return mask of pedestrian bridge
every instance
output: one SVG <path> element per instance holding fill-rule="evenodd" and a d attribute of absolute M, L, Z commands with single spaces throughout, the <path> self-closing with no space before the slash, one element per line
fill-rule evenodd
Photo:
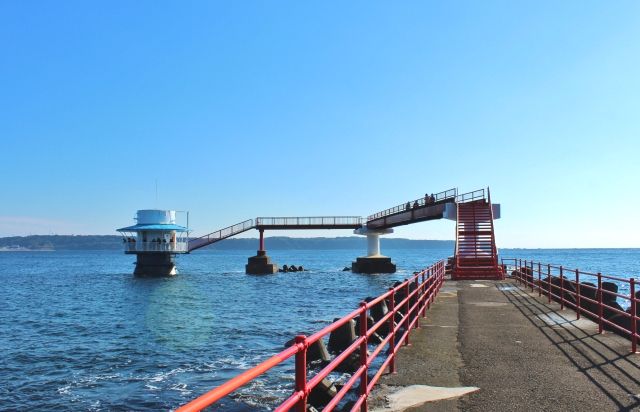
<path fill-rule="evenodd" d="M 451 220 L 458 221 L 458 204 L 464 204 L 473 201 L 485 202 L 494 211 L 493 218 L 499 218 L 499 205 L 490 205 L 489 189 L 482 189 L 458 195 L 457 187 L 434 194 L 427 194 L 423 197 L 406 202 L 370 215 L 366 218 L 358 216 L 322 216 L 300 217 L 258 217 L 246 220 L 193 239 L 189 239 L 187 245 L 188 253 L 212 244 L 248 231 L 254 229 L 259 230 L 259 243 L 258 256 L 266 256 L 264 234 L 265 230 L 325 230 L 346 229 L 355 230 L 357 234 L 366 235 L 369 239 L 369 257 L 383 257 L 379 252 L 379 243 L 378 236 L 382 234 L 391 233 L 393 227 L 446 218 Z M 456 243 L 456 251 L 463 250 L 469 253 L 469 244 L 476 245 L 480 242 L 469 242 L 469 236 L 457 236 L 455 240 L 467 242 L 460 247 Z M 496 250 L 494 237 L 491 235 L 491 250 Z M 460 230 L 456 229 L 457 235 Z"/>

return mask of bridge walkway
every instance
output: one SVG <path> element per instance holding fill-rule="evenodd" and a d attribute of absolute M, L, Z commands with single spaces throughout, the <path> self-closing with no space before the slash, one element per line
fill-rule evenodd
<path fill-rule="evenodd" d="M 413 200 L 382 211 L 374 214 L 367 217 L 366 225 L 368 229 L 385 229 L 424 221 L 440 219 L 445 216 L 446 204 L 455 203 L 458 196 L 457 189 L 453 188 L 439 193 L 426 195 L 422 198 Z"/>
<path fill-rule="evenodd" d="M 188 240 L 188 249 L 189 252 L 212 244 L 255 228 L 261 232 L 261 246 L 263 241 L 262 232 L 265 230 L 294 230 L 317 229 L 356 229 L 362 227 L 364 223 L 364 218 L 357 216 L 320 216 L 318 217 L 258 217 L 255 219 L 249 219 L 231 226 L 215 231 L 200 237 Z"/>
<path fill-rule="evenodd" d="M 397 362 L 400 373 L 383 377 L 380 388 L 373 395 L 372 410 L 380 410 L 385 404 L 384 397 L 393 393 L 400 387 L 411 385 L 426 385 L 442 387 L 478 387 L 478 391 L 456 398 L 425 403 L 405 410 L 410 411 L 452 411 L 540 410 L 551 411 L 584 410 L 635 410 L 640 408 L 640 355 L 629 353 L 629 341 L 612 333 L 598 334 L 597 324 L 583 318 L 576 321 L 575 311 L 560 310 L 559 305 L 522 290 L 512 280 L 498 281 L 447 281 L 422 326 L 412 337 L 412 345 L 400 350 Z"/>

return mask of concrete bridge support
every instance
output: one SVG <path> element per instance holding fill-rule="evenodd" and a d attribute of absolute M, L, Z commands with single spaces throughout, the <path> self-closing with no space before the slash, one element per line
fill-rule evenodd
<path fill-rule="evenodd" d="M 246 274 L 272 274 L 278 272 L 278 268 L 277 264 L 271 262 L 271 258 L 266 255 L 266 251 L 264 245 L 264 229 L 259 229 L 260 237 L 260 242 L 259 249 L 256 256 L 248 258 L 248 262 L 245 268 Z"/>
<path fill-rule="evenodd" d="M 368 249 L 366 257 L 358 257 L 355 262 L 352 262 L 352 272 L 357 273 L 396 273 L 396 265 L 391 262 L 391 258 L 384 256 L 380 254 L 380 244 L 379 235 L 393 233 L 393 229 L 370 230 L 364 227 L 354 230 L 354 234 L 364 235 L 367 236 Z"/>

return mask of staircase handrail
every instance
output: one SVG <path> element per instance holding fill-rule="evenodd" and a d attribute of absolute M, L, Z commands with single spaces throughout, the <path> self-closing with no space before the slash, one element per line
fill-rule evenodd
<path fill-rule="evenodd" d="M 188 240 L 188 250 L 191 251 L 211 244 L 251 229 L 255 227 L 253 219 L 249 219 L 244 221 L 193 239 Z"/>
<path fill-rule="evenodd" d="M 368 222 L 373 220 L 407 211 L 406 204 L 410 204 L 411 208 L 417 203 L 418 207 L 429 206 L 449 201 L 451 199 L 455 200 L 457 196 L 457 188 L 453 188 L 434 194 L 433 193 L 434 201 L 430 204 L 426 196 L 421 198 L 406 202 L 400 205 L 390 208 L 366 217 Z"/>
<path fill-rule="evenodd" d="M 459 207 L 456 207 L 456 233 L 455 252 L 454 256 L 455 258 L 455 268 L 459 267 L 459 235 L 460 225 L 459 227 L 460 218 Z"/>
<path fill-rule="evenodd" d="M 495 241 L 494 220 L 493 208 L 492 206 L 489 187 L 487 187 L 488 201 L 490 212 L 491 220 L 490 218 L 491 227 L 492 253 L 494 257 L 497 266 L 498 260 L 497 246 Z"/>

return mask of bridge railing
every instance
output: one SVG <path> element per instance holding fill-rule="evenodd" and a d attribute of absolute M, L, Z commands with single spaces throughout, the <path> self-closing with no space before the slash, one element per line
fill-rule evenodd
<path fill-rule="evenodd" d="M 462 194 L 456 196 L 456 201 L 457 203 L 461 203 L 473 201 L 475 200 L 486 199 L 485 194 L 485 189 L 480 189 L 474 191 Z"/>
<path fill-rule="evenodd" d="M 382 211 L 372 215 L 368 216 L 367 221 L 375 220 L 384 217 L 408 211 L 414 208 L 428 206 L 432 204 L 436 204 L 455 199 L 457 195 L 457 189 L 453 188 L 448 190 L 431 195 L 426 195 L 425 197 L 406 202 L 402 204 Z M 434 199 L 430 199 L 432 195 Z"/>
<path fill-rule="evenodd" d="M 640 297 L 635 278 L 625 278 L 567 268 L 561 265 L 544 263 L 512 258 L 501 259 L 504 270 L 526 287 L 530 287 L 532 292 L 537 290 L 539 296 L 546 295 L 550 303 L 552 299 L 560 304 L 562 310 L 566 307 L 574 310 L 578 319 L 584 315 L 596 322 L 600 333 L 605 329 L 627 337 L 631 340 L 631 348 L 632 354 L 636 352 L 640 319 L 639 307 Z M 626 311 L 623 305 L 627 307 Z"/>
<path fill-rule="evenodd" d="M 387 367 L 394 373 L 396 369 L 395 360 L 398 352 L 402 346 L 408 345 L 411 331 L 419 326 L 419 318 L 425 316 L 443 283 L 445 272 L 445 261 L 443 260 L 418 273 L 369 302 L 361 302 L 359 308 L 310 336 L 298 335 L 293 345 L 178 409 L 176 412 L 199 411 L 211 405 L 275 367 L 295 356 L 295 386 L 290 397 L 276 407 L 275 411 L 307 411 L 307 399 L 312 390 L 351 357 L 356 356 L 357 368 L 348 380 L 322 410 L 331 412 L 341 401 L 350 390 L 356 391 L 357 400 L 350 411 L 366 410 L 367 397 Z M 310 346 L 316 343 L 353 320 L 357 320 L 358 327 L 358 336 L 348 347 L 338 354 L 325 366 L 314 374 L 308 369 L 307 354 Z M 369 325 L 368 319 L 371 309 L 388 302 L 388 312 L 374 320 L 374 325 Z"/>
<path fill-rule="evenodd" d="M 219 230 L 202 236 L 200 237 L 189 240 L 189 251 L 227 238 L 239 233 L 252 229 L 254 225 L 253 219 L 249 219 L 239 223 Z"/>
<path fill-rule="evenodd" d="M 333 226 L 348 225 L 357 226 L 363 224 L 363 218 L 358 216 L 332 216 L 328 217 L 257 217 L 255 226 Z"/>

